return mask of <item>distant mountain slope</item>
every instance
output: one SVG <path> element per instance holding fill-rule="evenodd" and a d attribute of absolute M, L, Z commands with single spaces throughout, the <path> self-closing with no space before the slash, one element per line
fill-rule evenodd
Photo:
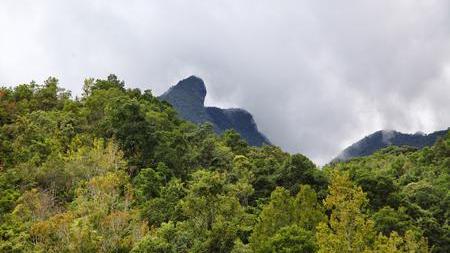
<path fill-rule="evenodd" d="M 191 76 L 183 80 L 182 80 L 159 97 L 159 98 L 172 104 L 182 118 L 198 124 L 206 122 L 212 123 L 216 132 L 220 134 L 221 133 L 228 129 L 234 129 L 251 145 L 256 146 L 260 146 L 264 144 L 270 144 L 270 142 L 263 134 L 258 131 L 257 126 L 251 114 L 243 109 L 223 109 L 215 107 L 205 107 L 204 102 L 207 91 L 204 82 L 199 77 Z"/>
<path fill-rule="evenodd" d="M 448 130 L 444 130 L 438 131 L 428 134 L 423 134 L 419 133 L 413 134 L 407 134 L 395 131 L 389 130 L 384 130 L 378 131 L 368 136 L 367 136 L 343 150 L 334 160 L 335 161 L 339 160 L 344 161 L 348 160 L 355 157 L 368 156 L 381 149 L 392 145 L 397 146 L 409 146 L 414 147 L 420 149 L 427 146 L 432 146 L 436 142 L 438 138 L 445 136 Z"/>

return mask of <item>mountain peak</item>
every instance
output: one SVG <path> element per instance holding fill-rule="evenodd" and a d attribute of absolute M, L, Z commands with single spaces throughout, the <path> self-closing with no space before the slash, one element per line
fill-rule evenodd
<path fill-rule="evenodd" d="M 204 102 L 207 92 L 203 80 L 195 76 L 191 76 L 180 81 L 174 86 L 173 86 L 160 97 L 160 99 L 167 101 L 174 107 L 182 118 L 198 124 L 208 122 L 212 123 L 216 132 L 220 134 L 229 129 L 234 129 L 251 145 L 260 146 L 264 144 L 270 144 L 269 140 L 264 135 L 258 131 L 255 121 L 250 113 L 240 108 L 228 109 L 223 109 L 215 107 L 205 107 Z"/>
<path fill-rule="evenodd" d="M 173 86 L 166 92 L 161 97 L 165 97 L 171 94 L 171 95 L 181 93 L 184 98 L 188 98 L 192 102 L 203 105 L 207 92 L 206 87 L 203 80 L 196 76 L 193 75 L 180 81 L 174 86 Z"/>

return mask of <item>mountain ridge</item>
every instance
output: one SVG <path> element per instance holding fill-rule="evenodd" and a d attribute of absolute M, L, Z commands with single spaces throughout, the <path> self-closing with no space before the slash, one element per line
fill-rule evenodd
<path fill-rule="evenodd" d="M 220 134 L 229 129 L 233 129 L 237 132 L 252 146 L 260 146 L 264 144 L 271 144 L 267 137 L 259 131 L 251 113 L 241 108 L 221 108 L 212 106 L 207 108 L 204 103 L 207 92 L 206 86 L 203 80 L 196 76 L 190 76 L 182 80 L 162 94 L 159 98 L 171 104 L 176 110 L 181 118 L 197 124 L 201 124 L 209 121 L 213 126 L 216 133 Z"/>
<path fill-rule="evenodd" d="M 417 132 L 414 134 L 403 133 L 395 130 L 379 130 L 359 140 L 346 148 L 333 159 L 332 162 L 339 161 L 346 161 L 356 157 L 368 156 L 383 148 L 390 146 L 408 146 L 420 149 L 431 146 L 440 138 L 446 135 L 446 133 L 450 130 L 450 126 L 447 130 L 440 130 L 427 134 Z"/>

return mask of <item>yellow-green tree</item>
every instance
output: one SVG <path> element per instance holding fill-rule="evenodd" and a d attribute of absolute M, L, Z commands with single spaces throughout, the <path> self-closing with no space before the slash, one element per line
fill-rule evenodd
<path fill-rule="evenodd" d="M 328 222 L 322 222 L 317 226 L 316 239 L 319 253 L 332 252 L 346 253 L 373 252 L 428 252 L 425 240 L 416 238 L 411 232 L 407 232 L 404 237 L 399 236 L 395 231 L 388 237 L 381 235 L 377 235 L 374 228 L 374 222 L 363 213 L 362 209 L 367 202 L 366 196 L 360 187 L 353 184 L 350 180 L 347 172 L 332 171 L 331 174 L 332 181 L 329 187 L 329 193 L 324 202 L 325 207 L 331 212 Z"/>

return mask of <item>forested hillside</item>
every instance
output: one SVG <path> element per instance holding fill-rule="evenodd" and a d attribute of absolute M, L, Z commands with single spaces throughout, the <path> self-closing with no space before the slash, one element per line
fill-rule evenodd
<path fill-rule="evenodd" d="M 0 89 L 0 252 L 307 252 L 450 252 L 449 220 L 450 148 L 450 133 L 431 147 L 419 151 L 392 147 L 380 151 L 370 156 L 332 165 L 319 169 L 306 157 L 300 154 L 291 155 L 274 146 L 251 147 L 235 131 L 227 131 L 218 137 L 210 124 L 198 126 L 180 119 L 171 105 L 154 97 L 151 92 L 128 88 L 113 74 L 106 79 L 86 79 L 81 98 L 72 98 L 70 92 L 59 88 L 57 79 L 51 77 L 42 85 L 31 83 Z"/>
<path fill-rule="evenodd" d="M 407 134 L 395 131 L 382 130 L 365 137 L 357 142 L 344 149 L 333 161 L 346 161 L 356 157 L 366 156 L 370 155 L 379 150 L 391 146 L 407 146 L 419 149 L 432 146 L 438 139 L 446 135 L 450 128 L 446 130 L 435 131 L 429 134 L 418 133 L 414 134 Z"/>

